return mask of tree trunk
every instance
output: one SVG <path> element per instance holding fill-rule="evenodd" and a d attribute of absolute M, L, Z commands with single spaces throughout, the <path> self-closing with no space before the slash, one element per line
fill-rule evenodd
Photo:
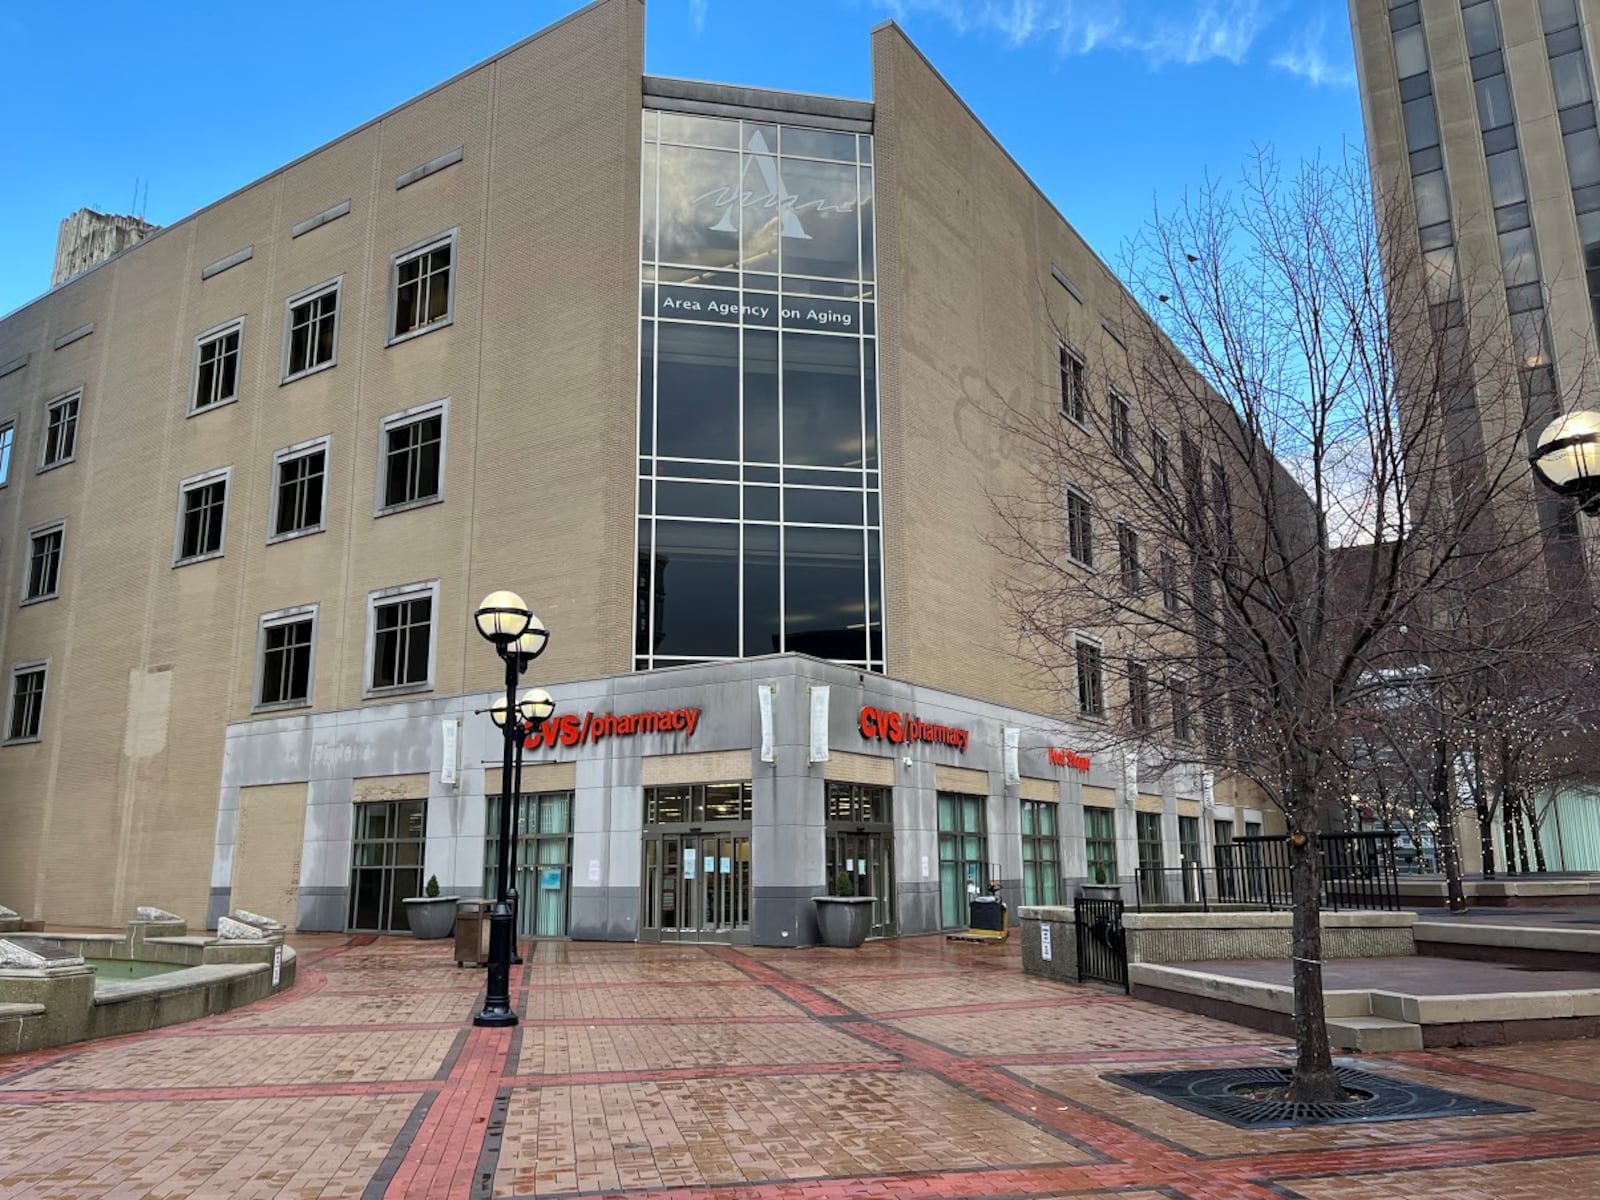
<path fill-rule="evenodd" d="M 1496 862 L 1493 837 L 1493 815 L 1492 810 L 1481 793 L 1474 799 L 1480 839 L 1483 868 L 1483 878 L 1494 879 L 1496 871 Z"/>
<path fill-rule="evenodd" d="M 1517 840 L 1518 858 L 1520 870 L 1523 875 L 1532 873 L 1530 865 L 1528 850 L 1526 804 L 1521 788 L 1517 787 L 1514 793 L 1516 797 L 1514 823 Z"/>
<path fill-rule="evenodd" d="M 1297 1061 L 1284 1099 L 1293 1102 L 1333 1102 L 1348 1097 L 1332 1065 L 1322 978 L 1322 951 L 1320 921 L 1321 855 L 1314 829 L 1316 802 L 1308 784 L 1304 794 L 1296 796 L 1292 811 L 1289 856 L 1292 908 L 1292 970 L 1294 1001 L 1293 1020 Z"/>
<path fill-rule="evenodd" d="M 1528 807 L 1529 826 L 1535 855 L 1535 863 L 1536 871 L 1541 874 L 1547 873 L 1548 868 L 1542 841 L 1542 818 L 1538 816 L 1534 807 L 1531 803 Z"/>
<path fill-rule="evenodd" d="M 1431 799 L 1438 822 L 1438 847 L 1447 882 L 1448 906 L 1451 912 L 1462 912 L 1467 908 L 1456 841 L 1454 810 L 1450 788 L 1451 783 L 1449 745 L 1445 738 L 1435 738 L 1434 748 L 1435 752 Z"/>
<path fill-rule="evenodd" d="M 1515 875 L 1517 871 L 1514 852 L 1515 840 L 1514 796 L 1510 787 L 1502 783 L 1500 800 L 1502 837 L 1507 875 Z"/>

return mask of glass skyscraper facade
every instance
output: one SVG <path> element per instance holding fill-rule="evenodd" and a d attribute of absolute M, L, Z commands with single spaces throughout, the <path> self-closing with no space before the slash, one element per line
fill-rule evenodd
<path fill-rule="evenodd" d="M 642 164 L 636 669 L 791 651 L 879 671 L 884 669 L 871 137 L 867 134 L 646 110 Z"/>

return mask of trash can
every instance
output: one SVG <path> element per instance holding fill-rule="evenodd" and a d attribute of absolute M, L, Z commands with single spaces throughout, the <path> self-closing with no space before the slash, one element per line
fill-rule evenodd
<path fill-rule="evenodd" d="M 973 930 L 999 933 L 1005 931 L 1005 906 L 997 895 L 973 896 L 969 901 L 969 928 Z"/>
<path fill-rule="evenodd" d="M 458 900 L 455 924 L 455 959 L 458 967 L 469 965 L 482 967 L 487 965 L 490 939 L 489 902 L 480 900 Z"/>

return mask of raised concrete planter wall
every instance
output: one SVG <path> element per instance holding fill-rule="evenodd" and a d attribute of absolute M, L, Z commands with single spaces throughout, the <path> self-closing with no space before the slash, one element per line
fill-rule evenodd
<path fill-rule="evenodd" d="M 1160 963 L 1248 959 L 1287 959 L 1292 952 L 1292 916 L 1288 913 L 1129 913 L 1124 916 L 1130 963 Z M 1416 920 L 1415 913 L 1362 912 L 1322 913 L 1323 958 L 1346 958 L 1408 956 L 1416 953 L 1412 930 Z"/>
<path fill-rule="evenodd" d="M 1518 876 L 1487 880 L 1464 880 L 1463 890 L 1469 904 L 1480 907 L 1586 907 L 1600 905 L 1600 876 L 1551 878 L 1536 876 Z M 1402 878 L 1399 882 L 1400 894 L 1406 903 L 1423 907 L 1445 907 L 1448 902 L 1446 881 L 1441 877 Z"/>
<path fill-rule="evenodd" d="M 0 1053 L 29 1051 L 83 1040 L 132 1033 L 189 1021 L 249 1004 L 294 985 L 298 958 L 279 936 L 252 942 L 221 942 L 205 938 L 132 939 L 109 935 L 51 935 L 49 939 L 71 953 L 94 958 L 159 962 L 185 969 L 138 980 L 97 982 L 95 969 L 80 964 L 60 967 L 0 969 Z M 272 965 L 280 953 L 276 982 Z"/>
<path fill-rule="evenodd" d="M 1070 907 L 1021 907 L 1019 911 L 1023 965 L 1024 972 L 1062 982 L 1077 983 L 1078 979 L 1074 910 Z M 1045 928 L 1048 928 L 1050 959 L 1044 959 Z"/>

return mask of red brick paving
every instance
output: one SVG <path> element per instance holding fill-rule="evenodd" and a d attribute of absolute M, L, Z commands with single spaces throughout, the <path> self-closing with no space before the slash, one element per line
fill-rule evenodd
<path fill-rule="evenodd" d="M 123 1197 L 410 1197 L 445 1200 L 577 1195 L 715 1200 L 816 1200 L 1119 1196 L 1125 1200 L 1344 1200 L 1371 1196 L 1575 1200 L 1600 1193 L 1600 1044 L 1592 1041 L 1371 1056 L 1363 1064 L 1444 1087 L 1528 1105 L 1533 1111 L 1503 1116 L 1243 1132 L 1113 1085 L 1102 1077 L 1118 1070 L 1284 1062 L 1282 1040 L 1108 993 L 1022 977 L 1015 945 L 970 947 L 925 937 L 841 951 L 543 943 L 517 977 L 518 1030 L 472 1029 L 484 973 L 454 967 L 447 944 L 324 935 L 295 939 L 302 953 L 296 989 L 247 1009 L 172 1029 L 0 1060 L 0 1199 L 119 1200 Z"/>

